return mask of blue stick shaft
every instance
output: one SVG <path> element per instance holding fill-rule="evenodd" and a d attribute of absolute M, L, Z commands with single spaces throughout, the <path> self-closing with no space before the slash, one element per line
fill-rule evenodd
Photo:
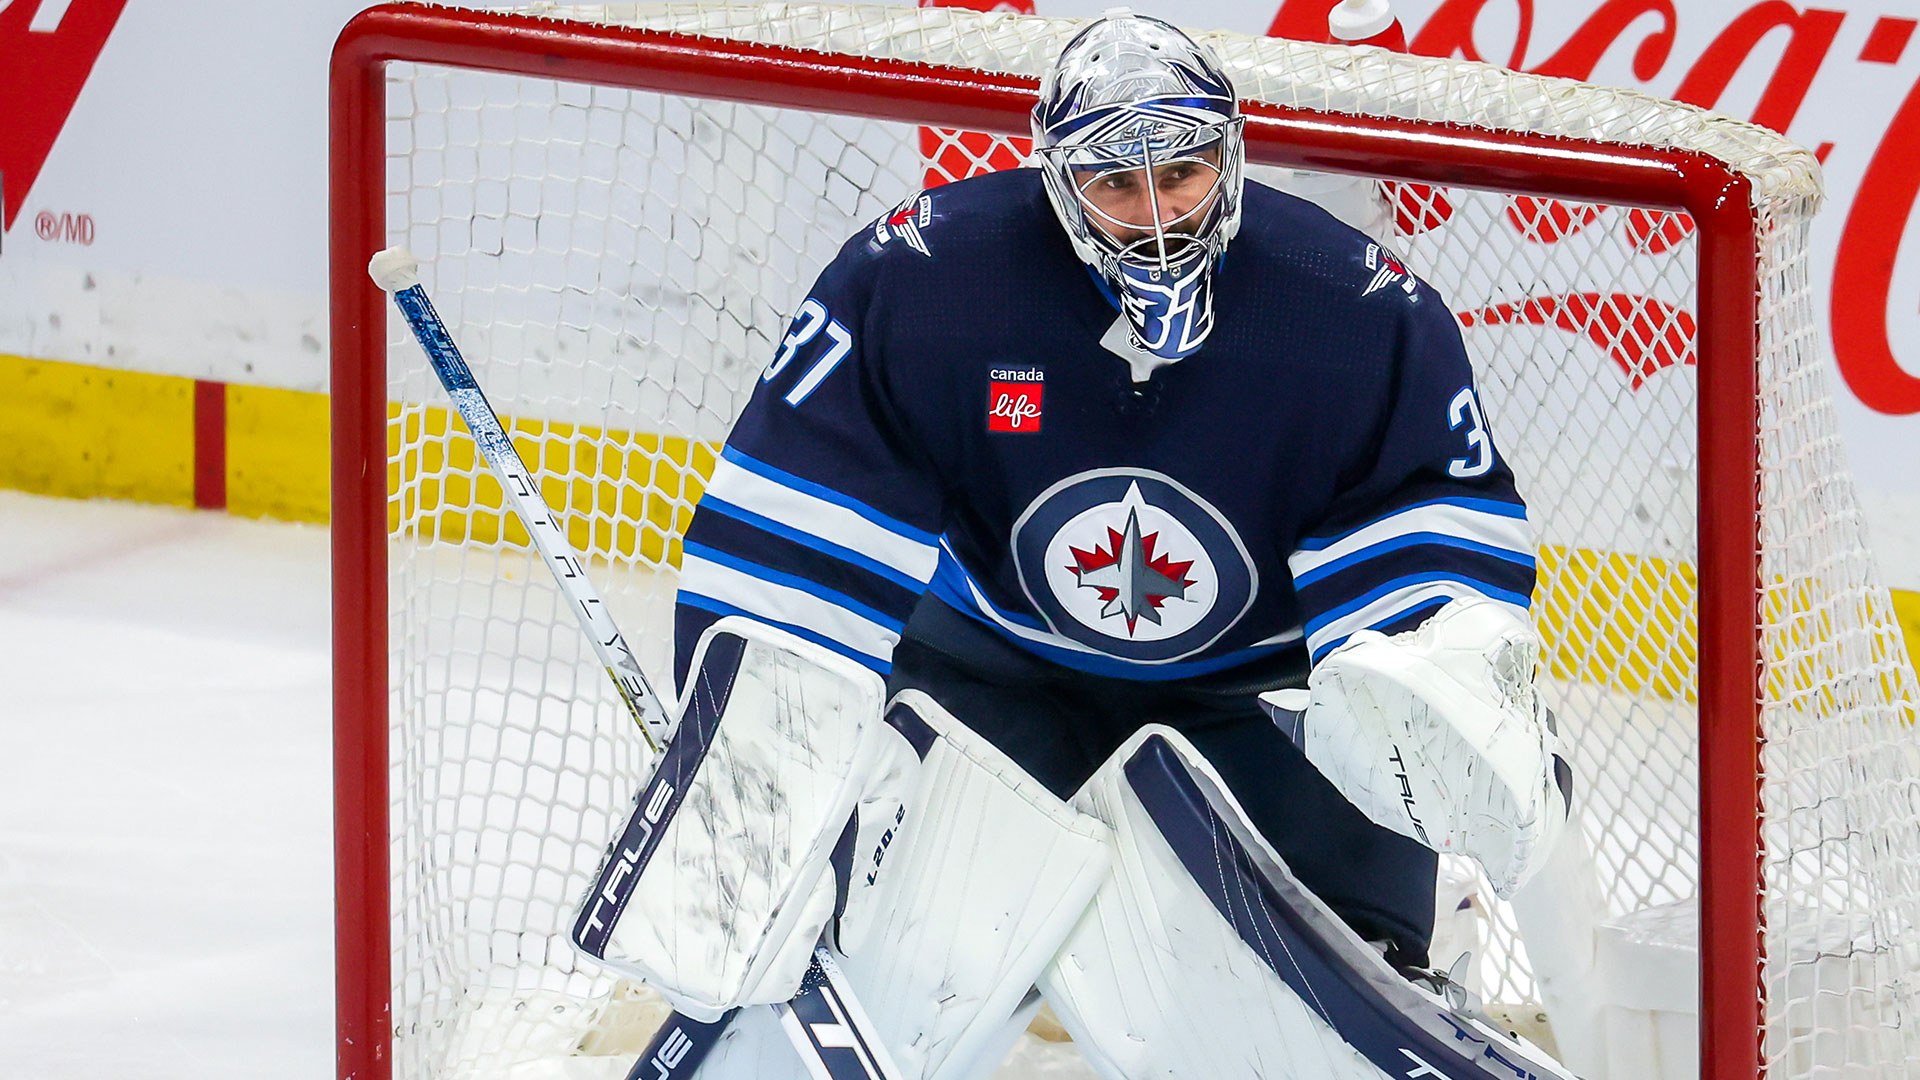
<path fill-rule="evenodd" d="M 671 734 L 672 720 L 640 669 L 637 659 L 618 629 L 542 495 L 421 285 L 417 284 L 391 294 L 487 462 L 501 482 L 509 502 L 572 605 L 599 658 L 650 746 L 657 751 Z"/>

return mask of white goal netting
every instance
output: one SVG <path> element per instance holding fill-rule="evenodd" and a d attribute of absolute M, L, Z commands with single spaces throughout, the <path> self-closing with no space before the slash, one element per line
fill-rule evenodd
<path fill-rule="evenodd" d="M 814 277 L 846 238 L 921 186 L 1020 163 L 1019 141 L 843 116 L 401 61 L 386 70 L 386 175 L 386 236 L 413 248 L 440 311 L 657 685 L 667 686 L 677 548 L 721 441 Z M 1487 1002 L 1542 1015 L 1566 1060 L 1595 1080 L 1686 1068 L 1698 960 L 1700 664 L 1695 629 L 1700 594 L 1749 584 L 1699 580 L 1698 236 L 1685 214 L 1551 199 L 1536 193 L 1255 170 L 1253 177 L 1314 194 L 1400 252 L 1453 306 L 1475 361 L 1491 425 L 1512 464 L 1543 544 L 1534 610 L 1548 649 L 1544 683 L 1570 743 L 1582 792 L 1579 835 L 1546 887 L 1509 906 L 1482 897 L 1441 917 L 1446 940 L 1472 949 L 1471 979 Z M 1760 397 L 1748 415 L 1704 419 L 1759 428 L 1760 475 L 1709 478 L 1761 490 L 1762 844 L 1764 969 L 1749 991 L 1764 1000 L 1763 1069 L 1781 1076 L 1920 1077 L 1920 696 L 1868 553 L 1820 368 L 1807 262 L 1808 224 L 1821 196 L 1813 157 L 1767 131 L 1648 97 L 1464 63 L 1209 33 L 1244 98 L 1327 113 L 1455 122 L 1587 140 L 1684 148 L 1726 162 L 1753 182 Z M 565 927 L 648 764 L 644 745 L 398 318 L 387 347 L 393 1063 L 403 1077 L 623 1075 L 660 1011 L 653 998 L 595 972 L 571 952 Z M 668 4 L 543 10 L 543 15 L 1037 76 L 1076 24 L 1069 20 L 874 6 Z"/>

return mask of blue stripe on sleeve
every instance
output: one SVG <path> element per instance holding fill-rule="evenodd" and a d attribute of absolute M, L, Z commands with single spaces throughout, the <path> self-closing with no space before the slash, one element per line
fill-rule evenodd
<path fill-rule="evenodd" d="M 1459 496 L 1450 496 L 1419 501 L 1398 507 L 1330 536 L 1304 538 L 1296 545 L 1298 550 L 1315 551 L 1322 550 L 1359 531 L 1403 513 L 1426 506 L 1450 505 L 1498 516 L 1522 520 L 1526 519 L 1526 509 L 1522 503 Z"/>
<path fill-rule="evenodd" d="M 685 542 L 682 547 L 686 553 L 734 570 L 759 580 L 796 589 L 845 609 L 898 634 L 904 627 L 904 619 L 883 612 L 808 578 L 772 569 L 732 554 L 699 543 Z"/>
<path fill-rule="evenodd" d="M 1490 598 L 1500 600 L 1524 609 L 1531 605 L 1528 596 L 1499 587 L 1461 573 L 1444 571 L 1433 571 L 1402 576 L 1382 583 L 1366 593 L 1325 612 L 1309 616 L 1306 622 L 1306 633 L 1310 637 L 1330 623 L 1349 615 L 1398 590 L 1430 582 L 1445 581 L 1462 585 Z"/>
<path fill-rule="evenodd" d="M 737 466 L 770 481 L 844 508 L 880 527 L 910 540 L 929 546 L 937 544 L 937 535 L 914 527 L 889 516 L 862 502 L 828 487 L 799 477 L 747 455 L 729 444 L 723 447 L 721 456 Z"/>
<path fill-rule="evenodd" d="M 1302 588 L 1359 564 L 1407 547 L 1427 545 L 1448 547 L 1485 555 L 1523 566 L 1530 570 L 1535 569 L 1536 561 L 1531 554 L 1441 533 L 1419 532 L 1394 537 L 1366 547 L 1294 578 L 1295 588 Z"/>
<path fill-rule="evenodd" d="M 1388 551 L 1336 573 L 1315 578 L 1303 586 L 1296 585 L 1296 596 L 1307 614 L 1333 612 L 1354 598 L 1370 592 L 1382 583 L 1423 573 L 1435 573 L 1469 580 L 1522 595 L 1531 595 L 1535 585 L 1534 565 L 1453 546 L 1437 545 L 1415 545 Z"/>
<path fill-rule="evenodd" d="M 699 512 L 685 538 L 685 542 L 728 553 L 769 570 L 791 574 L 904 620 L 923 591 L 919 584 L 906 585 L 786 537 L 767 532 L 750 523 L 725 514 Z"/>
<path fill-rule="evenodd" d="M 925 584 L 889 565 L 853 550 L 763 516 L 714 496 L 706 496 L 699 503 L 700 512 L 711 511 L 747 524 L 766 532 L 848 563 L 865 571 L 884 578 L 916 594 L 924 590 Z"/>

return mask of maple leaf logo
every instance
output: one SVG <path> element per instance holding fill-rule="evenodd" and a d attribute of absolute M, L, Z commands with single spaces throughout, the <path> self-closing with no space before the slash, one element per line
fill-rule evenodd
<path fill-rule="evenodd" d="M 1103 605 L 1099 613 L 1102 618 L 1122 616 L 1131 635 L 1142 617 L 1157 626 L 1162 622 L 1159 610 L 1168 599 L 1186 599 L 1186 589 L 1196 583 L 1185 576 L 1194 560 L 1176 561 L 1155 551 L 1159 533 L 1142 534 L 1136 508 L 1130 508 L 1124 531 L 1107 528 L 1107 543 L 1090 551 L 1068 545 L 1076 564 L 1066 568 L 1074 573 L 1080 587 L 1094 589 Z"/>

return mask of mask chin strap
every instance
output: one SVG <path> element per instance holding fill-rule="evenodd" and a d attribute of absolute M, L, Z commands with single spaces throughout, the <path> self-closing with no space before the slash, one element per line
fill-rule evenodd
<path fill-rule="evenodd" d="M 1120 308 L 1133 331 L 1136 343 L 1145 351 L 1169 360 L 1181 360 L 1199 349 L 1213 327 L 1211 258 L 1202 258 L 1160 269 L 1122 264 L 1116 266 Z"/>

